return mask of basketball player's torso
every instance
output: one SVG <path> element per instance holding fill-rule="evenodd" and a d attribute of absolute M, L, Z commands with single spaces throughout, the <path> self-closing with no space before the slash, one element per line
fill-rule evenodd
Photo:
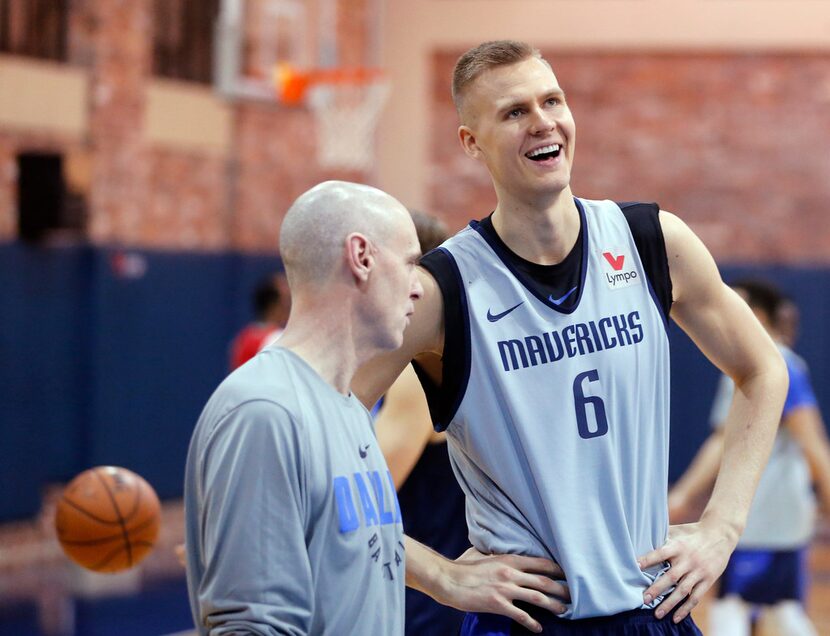
<path fill-rule="evenodd" d="M 553 556 L 564 568 L 572 594 L 572 618 L 612 614 L 638 607 L 651 576 L 638 570 L 635 558 L 664 542 L 667 527 L 665 500 L 668 446 L 668 348 L 664 316 L 655 300 L 626 220 L 615 203 L 577 200 L 582 226 L 581 259 L 576 263 L 575 286 L 544 296 L 491 233 L 474 223 L 444 245 L 456 264 L 464 295 L 469 356 L 462 398 L 447 430 L 452 459 L 466 492 L 472 542 L 482 551 Z"/>

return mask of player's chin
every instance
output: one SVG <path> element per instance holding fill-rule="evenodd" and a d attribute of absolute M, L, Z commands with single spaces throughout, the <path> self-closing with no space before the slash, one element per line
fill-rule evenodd
<path fill-rule="evenodd" d="M 559 194 L 570 185 L 570 173 L 561 171 L 551 171 L 543 174 L 536 175 L 531 186 L 532 190 L 538 194 Z"/>
<path fill-rule="evenodd" d="M 545 175 L 548 187 L 560 191 L 570 185 L 570 171 L 566 169 L 559 169 L 561 170 L 552 171 Z"/>

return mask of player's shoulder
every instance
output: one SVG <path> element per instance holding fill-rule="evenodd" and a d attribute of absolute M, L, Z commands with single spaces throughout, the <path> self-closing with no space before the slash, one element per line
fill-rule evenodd
<path fill-rule="evenodd" d="M 454 234 L 446 239 L 438 246 L 421 256 L 419 263 L 421 267 L 440 283 L 446 276 L 453 276 L 457 270 L 454 254 L 472 243 L 477 243 L 481 240 L 480 233 L 481 221 L 472 221 Z"/>
<path fill-rule="evenodd" d="M 633 234 L 638 235 L 650 236 L 656 234 L 662 234 L 660 227 L 660 214 L 661 210 L 659 204 L 655 202 L 631 201 L 625 202 L 614 202 L 619 208 L 631 229 Z"/>
<path fill-rule="evenodd" d="M 655 202 L 635 201 L 617 201 L 616 204 L 625 215 L 656 215 L 660 210 L 659 204 Z"/>
<path fill-rule="evenodd" d="M 662 217 L 660 205 L 656 202 L 640 201 L 627 201 L 595 200 L 580 198 L 575 198 L 587 214 L 591 213 L 605 219 L 609 215 L 621 214 L 625 221 L 640 251 L 654 243 L 664 249 L 664 239 L 661 225 Z"/>
<path fill-rule="evenodd" d="M 574 196 L 575 202 L 587 212 L 604 213 L 616 211 L 622 212 L 628 221 L 642 217 L 652 217 L 656 219 L 660 211 L 659 203 L 646 201 L 620 201 L 608 199 L 594 199 Z"/>
<path fill-rule="evenodd" d="M 679 250 L 683 252 L 683 245 L 695 243 L 694 244 L 700 243 L 699 239 L 689 226 L 684 222 L 682 218 L 675 213 L 661 208 L 658 211 L 657 220 L 659 228 L 665 242 L 667 249 L 671 252 Z"/>

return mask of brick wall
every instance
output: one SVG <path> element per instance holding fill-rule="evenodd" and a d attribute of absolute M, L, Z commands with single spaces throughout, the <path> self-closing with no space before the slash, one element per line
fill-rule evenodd
<path fill-rule="evenodd" d="M 363 181 L 365 176 L 355 172 L 323 170 L 318 167 L 316 159 L 316 133 L 313 116 L 307 109 L 250 104 L 243 104 L 236 109 L 237 127 L 234 138 L 236 146 L 231 169 L 235 174 L 230 178 L 232 203 L 229 208 L 234 210 L 230 225 L 234 245 L 253 251 L 275 250 L 278 243 L 278 229 L 289 205 L 301 193 L 318 182 L 328 179 Z"/>
<path fill-rule="evenodd" d="M 365 181 L 369 176 L 356 171 L 320 170 L 315 157 L 317 138 L 313 117 L 307 109 L 241 101 L 230 107 L 234 130 L 225 152 L 201 152 L 172 145 L 158 146 L 148 141 L 146 128 L 147 98 L 152 57 L 153 1 L 112 2 L 108 0 L 73 0 L 69 22 L 69 57 L 71 65 L 85 69 L 89 77 L 87 134 L 77 140 L 36 130 L 0 129 L 0 240 L 10 240 L 16 236 L 16 153 L 40 149 L 63 153 L 78 148 L 89 153 L 91 169 L 88 236 L 94 243 L 132 245 L 169 249 L 237 249 L 274 252 L 278 243 L 278 229 L 289 204 L 306 189 L 321 180 L 336 178 Z M 338 54 L 343 65 L 366 64 L 369 0 L 338 0 Z"/>
<path fill-rule="evenodd" d="M 136 242 L 150 244 L 156 247 L 174 249 L 204 249 L 215 250 L 228 247 L 230 239 L 228 228 L 226 162 L 223 157 L 158 148 L 149 151 L 150 172 L 148 178 L 150 186 L 145 199 L 146 209 L 138 229 Z"/>
<path fill-rule="evenodd" d="M 581 54 L 546 51 L 575 114 L 578 141 L 573 179 L 573 191 L 581 197 L 658 201 L 663 208 L 677 213 L 693 227 L 720 262 L 830 262 L 830 149 L 830 56 L 817 54 Z M 486 170 L 465 156 L 456 139 L 457 120 L 449 95 L 449 77 L 460 51 L 438 53 L 434 56 L 432 164 L 430 179 L 432 210 L 445 216 L 454 228 L 488 213 L 496 203 Z"/>
<path fill-rule="evenodd" d="M 143 134 L 146 79 L 149 73 L 152 50 L 152 0 L 136 0 L 132 2 L 97 2 L 94 6 L 93 56 L 91 69 L 89 137 L 92 154 L 92 186 L 89 211 L 89 236 L 94 242 L 105 243 L 153 242 L 153 235 L 147 235 L 147 198 L 152 185 L 150 179 L 150 156 Z"/>

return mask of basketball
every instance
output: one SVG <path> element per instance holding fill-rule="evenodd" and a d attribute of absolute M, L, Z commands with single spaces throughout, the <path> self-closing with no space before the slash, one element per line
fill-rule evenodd
<path fill-rule="evenodd" d="M 82 472 L 66 486 L 57 505 L 55 524 L 58 539 L 66 555 L 77 564 L 95 572 L 112 573 L 131 568 L 144 559 L 153 549 L 160 528 L 160 502 L 153 488 L 140 476 L 124 468 L 109 466 L 100 466 Z"/>

